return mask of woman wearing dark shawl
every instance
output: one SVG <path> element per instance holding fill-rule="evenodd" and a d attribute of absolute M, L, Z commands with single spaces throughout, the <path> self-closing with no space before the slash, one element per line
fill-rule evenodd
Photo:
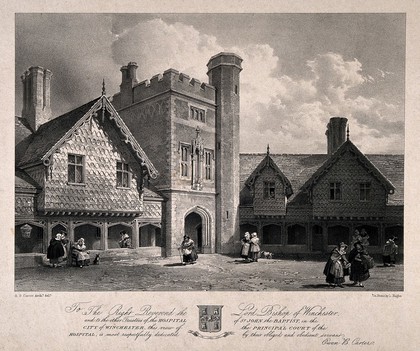
<path fill-rule="evenodd" d="M 368 263 L 368 259 L 370 259 L 370 257 L 365 249 L 361 243 L 356 242 L 353 249 L 349 252 L 349 262 L 351 263 L 350 274 L 350 280 L 354 282 L 353 285 L 357 285 L 361 287 L 365 286 L 361 283 L 367 280 L 370 276 Z"/>
<path fill-rule="evenodd" d="M 185 235 L 181 244 L 179 248 L 182 252 L 183 260 L 182 264 L 185 265 L 188 263 L 193 264 L 197 260 L 198 256 L 195 248 L 195 244 L 193 240 L 187 235 Z"/>
<path fill-rule="evenodd" d="M 65 255 L 65 253 L 61 240 L 61 234 L 56 234 L 55 238 L 52 238 L 49 245 L 47 249 L 47 258 L 49 259 L 51 268 L 52 267 L 58 267 L 59 259 Z"/>
<path fill-rule="evenodd" d="M 337 247 L 333 249 L 327 262 L 324 268 L 323 272 L 326 277 L 326 282 L 332 287 L 339 287 L 344 288 L 343 284 L 345 280 L 344 277 L 344 273 L 345 269 L 348 264 L 348 262 L 345 256 L 347 247 L 347 245 L 342 242 Z"/>

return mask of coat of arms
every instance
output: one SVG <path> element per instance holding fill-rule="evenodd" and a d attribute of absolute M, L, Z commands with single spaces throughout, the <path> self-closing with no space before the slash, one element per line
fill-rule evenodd
<path fill-rule="evenodd" d="M 198 321 L 199 323 L 199 330 L 204 333 L 216 333 L 221 331 L 222 327 L 222 310 L 223 306 L 219 305 L 198 305 L 199 311 Z M 188 331 L 195 336 L 207 339 L 215 339 L 228 336 L 234 333 L 231 332 L 226 332 L 219 335 L 209 336 L 204 335 L 197 331 Z"/>
<path fill-rule="evenodd" d="M 218 305 L 199 305 L 199 330 L 203 332 L 218 332 L 221 330 L 222 314 L 222 306 Z"/>

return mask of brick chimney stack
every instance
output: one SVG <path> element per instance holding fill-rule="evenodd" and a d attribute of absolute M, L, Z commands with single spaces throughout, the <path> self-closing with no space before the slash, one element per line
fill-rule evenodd
<path fill-rule="evenodd" d="M 326 133 L 328 146 L 328 155 L 332 155 L 346 140 L 346 132 L 347 122 L 348 122 L 347 118 L 339 117 L 332 117 L 327 125 L 327 129 Z"/>
<path fill-rule="evenodd" d="M 51 119 L 50 92 L 50 85 L 52 74 L 50 70 L 37 66 L 32 66 L 21 76 L 23 87 L 23 102 L 22 117 L 27 119 L 28 123 L 34 132 L 43 124 Z"/>
<path fill-rule="evenodd" d="M 136 73 L 138 66 L 136 62 L 129 62 L 127 66 L 122 66 L 120 70 L 122 73 L 122 81 L 120 86 L 121 100 L 121 107 L 125 107 L 131 105 L 133 102 L 133 88 L 138 82 L 136 75 Z"/>

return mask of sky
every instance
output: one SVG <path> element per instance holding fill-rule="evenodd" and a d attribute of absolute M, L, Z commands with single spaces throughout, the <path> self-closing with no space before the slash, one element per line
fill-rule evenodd
<path fill-rule="evenodd" d="M 326 125 L 332 116 L 348 117 L 351 139 L 362 152 L 370 154 L 404 154 L 405 38 L 405 14 L 150 14 L 30 14 L 18 13 L 16 17 L 15 113 L 20 117 L 22 108 L 22 83 L 20 77 L 29 66 L 41 66 L 53 72 L 51 87 L 51 105 L 54 116 L 58 116 L 101 95 L 103 78 L 108 96 L 118 92 L 121 81 L 120 67 L 131 61 L 138 62 L 137 77 L 140 82 L 171 68 L 208 83 L 206 64 L 210 57 L 222 51 L 234 52 L 243 58 L 240 92 L 240 151 L 244 153 L 264 153 L 269 143 L 271 153 L 315 154 L 327 152 Z"/>

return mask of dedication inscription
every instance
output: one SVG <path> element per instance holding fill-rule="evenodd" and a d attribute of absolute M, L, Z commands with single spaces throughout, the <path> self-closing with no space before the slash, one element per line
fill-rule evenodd
<path fill-rule="evenodd" d="M 342 331 L 336 330 L 330 326 L 333 325 L 338 326 L 337 320 L 340 316 L 339 312 L 320 305 L 304 305 L 291 311 L 287 306 L 276 304 L 265 305 L 262 307 L 257 306 L 253 303 L 242 303 L 238 305 L 238 310 L 232 313 L 233 321 L 234 325 L 239 327 L 242 338 L 263 338 L 270 341 L 280 338 L 316 339 L 323 345 L 355 345 L 372 346 L 376 343 L 371 340 L 364 340 L 358 336 L 352 337 L 347 335 Z"/>
<path fill-rule="evenodd" d="M 177 308 L 161 309 L 157 309 L 150 305 L 143 305 L 139 307 L 135 307 L 121 304 L 108 305 L 100 304 L 93 304 L 90 302 L 76 302 L 64 308 L 66 313 L 73 314 L 77 314 L 83 316 L 83 322 L 80 329 L 69 332 L 69 336 L 84 337 L 118 337 L 136 340 L 142 340 L 146 341 L 155 337 L 177 337 L 184 326 L 186 321 L 187 308 L 181 309 Z"/>

